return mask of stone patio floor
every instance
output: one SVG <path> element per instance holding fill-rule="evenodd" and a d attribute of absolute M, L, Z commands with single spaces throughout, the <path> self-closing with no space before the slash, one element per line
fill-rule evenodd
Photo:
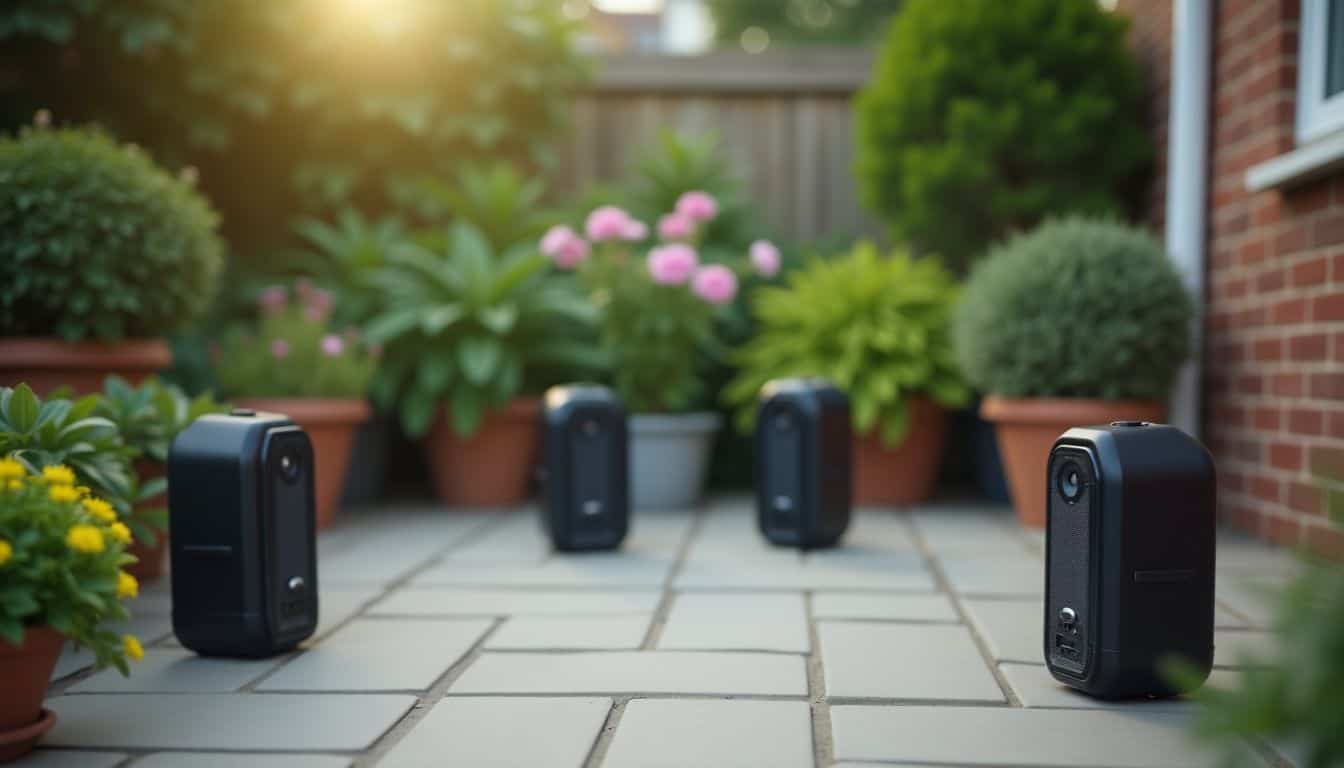
<path fill-rule="evenodd" d="M 321 626 L 303 650 L 265 661 L 200 659 L 178 647 L 171 634 L 167 582 L 144 588 L 128 629 L 146 640 L 147 655 L 127 680 L 114 671 L 91 672 L 87 655 L 66 651 L 46 702 L 60 720 L 25 766 L 336 768 L 340 766 L 715 766 L 1006 765 L 1180 767 L 1208 765 L 1212 757 L 1184 734 L 1194 703 L 1167 702 L 1103 705 L 1055 685 L 1040 662 L 1041 534 L 1022 530 L 1007 509 L 942 503 L 909 511 L 859 510 L 842 548 L 809 554 L 771 548 L 755 531 L 747 499 L 717 499 L 701 510 L 636 515 L 626 547 L 614 554 L 552 555 L 531 509 L 470 515 L 428 508 L 381 508 L 350 515 L 320 539 Z M 1245 653 L 1273 647 L 1259 585 L 1283 583 L 1297 566 L 1290 555 L 1226 533 L 1220 541 L 1215 685 L 1226 684 Z M 1268 766 L 1292 763 L 1263 745 L 1254 755 Z"/>

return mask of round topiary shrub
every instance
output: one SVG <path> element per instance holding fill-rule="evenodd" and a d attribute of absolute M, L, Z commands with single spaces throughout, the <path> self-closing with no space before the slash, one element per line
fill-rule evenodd
<path fill-rule="evenodd" d="M 972 273 L 955 317 L 954 334 L 958 357 L 968 379 L 983 392 L 1006 397 L 1073 397 L 1109 399 L 1164 399 L 1188 351 L 1188 334 L 1194 306 L 1177 272 L 1160 245 L 1146 233 L 1117 222 L 1073 217 L 1050 221 L 993 249 Z"/>
<path fill-rule="evenodd" d="M 222 244 L 216 234 L 218 217 L 191 185 L 156 166 L 140 149 L 121 145 L 94 129 L 28 129 L 16 138 L 0 138 L 0 336 L 52 336 L 74 341 L 85 339 L 116 341 L 126 337 L 158 337 L 181 327 L 207 306 L 222 264 Z"/>
<path fill-rule="evenodd" d="M 1095 0 L 1016 0 L 1007 3 L 976 0 L 908 0 L 889 28 L 871 80 L 857 101 L 857 170 L 864 202 L 891 227 L 893 238 L 908 242 L 920 252 L 937 254 L 961 271 L 993 241 L 1038 224 L 1045 216 L 1063 213 L 1122 214 L 1137 191 L 1152 148 L 1143 128 L 1141 73 L 1126 46 L 1127 19 L 1101 9 Z"/>

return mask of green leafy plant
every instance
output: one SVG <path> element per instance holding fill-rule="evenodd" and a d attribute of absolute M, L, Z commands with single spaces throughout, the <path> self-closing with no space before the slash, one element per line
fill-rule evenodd
<path fill-rule="evenodd" d="M 136 559 L 125 552 L 131 532 L 118 521 L 109 504 L 74 487 L 74 472 L 56 464 L 37 474 L 24 462 L 0 457 L 0 638 L 13 645 L 22 645 L 26 628 L 48 626 L 93 651 L 98 665 L 114 665 L 124 674 L 128 673 L 127 658 L 139 659 L 143 652 L 139 641 L 130 635 L 119 637 L 102 625 L 130 617 L 120 600 L 137 595 L 137 581 L 120 569 Z"/>
<path fill-rule="evenodd" d="M 982 391 L 1006 397 L 1076 397 L 1109 399 L 1164 399 L 1189 349 L 1188 333 L 1194 307 L 1178 273 L 1159 243 L 1146 233 L 1117 222 L 1074 217 L 1050 221 L 991 250 L 969 279 L 955 322 L 957 354 L 968 380 Z"/>
<path fill-rule="evenodd" d="M 212 354 L 215 359 L 215 376 L 224 392 L 235 397 L 324 398 L 361 398 L 366 395 L 377 363 L 378 348 L 367 343 L 355 328 L 338 329 L 330 323 L 335 300 L 332 294 L 301 280 L 296 283 L 292 291 L 281 285 L 270 286 L 258 299 L 262 315 L 255 327 L 237 328 L 225 334 Z"/>
<path fill-rule="evenodd" d="M 103 393 L 93 413 L 114 423 L 125 444 L 136 452 L 136 461 L 132 464 L 128 492 L 131 509 L 121 517 L 131 530 L 136 541 L 151 547 L 156 545 L 159 533 L 168 528 L 168 510 L 162 505 L 166 484 L 166 464 L 171 443 L 180 431 L 205 414 L 227 412 L 228 406 L 216 401 L 209 392 L 190 398 L 174 385 L 152 378 L 134 388 L 118 376 L 111 376 L 106 379 Z"/>
<path fill-rule="evenodd" d="M 0 138 L 0 335 L 56 336 L 73 341 L 90 338 L 113 342 L 124 337 L 160 336 L 179 328 L 199 313 L 211 298 L 222 259 L 216 214 L 189 184 L 157 168 L 141 150 L 119 145 L 99 131 L 31 129 L 14 138 Z"/>
<path fill-rule="evenodd" d="M 468 166 L 449 181 L 436 178 L 418 179 L 401 192 L 401 202 L 428 223 L 437 224 L 454 219 L 466 222 L 478 229 L 497 254 L 515 245 L 535 242 L 556 216 L 547 212 L 542 203 L 545 185 L 539 177 L 523 175 L 510 163 L 498 162 L 493 164 Z M 430 232 L 429 247 L 442 248 L 445 228 L 436 228 Z"/>
<path fill-rule="evenodd" d="M 582 26 L 558 2 L 528 0 L 399 0 L 383 3 L 228 0 L 157 0 L 130 4 L 112 0 L 14 0 L 0 9 L 0 58 L 18 86 L 7 93 L 13 109 L 51 108 L 59 115 L 95 121 L 164 155 L 199 166 L 202 185 L 224 213 L 232 243 L 255 261 L 265 248 L 282 245 L 295 212 L 325 213 L 351 206 L 378 213 L 395 206 L 395 191 L 418 178 L 445 178 L 467 163 L 504 159 L 530 171 L 555 165 L 554 143 L 567 125 L 574 88 L 586 79 L 591 64 L 574 47 Z"/>
<path fill-rule="evenodd" d="M 441 405 L 447 408 L 457 434 L 474 434 L 488 409 L 500 407 L 521 393 L 538 391 L 553 382 L 547 376 L 561 370 L 561 378 L 603 366 L 606 362 L 585 340 L 597 315 L 568 282 L 546 274 L 547 261 L 530 246 L 518 246 L 497 257 L 478 229 L 459 221 L 450 226 L 441 254 L 410 244 L 392 253 L 385 268 L 373 276 L 381 295 L 381 313 L 366 326 L 367 338 L 383 345 L 384 355 L 372 389 L 376 401 L 387 407 L 397 404 L 404 429 L 413 437 L 425 434 Z"/>
<path fill-rule="evenodd" d="M 346 208 L 330 223 L 318 218 L 304 218 L 295 225 L 295 230 L 303 239 L 309 250 L 303 268 L 305 272 L 318 276 L 337 296 L 334 315 L 336 321 L 354 324 L 366 323 L 376 311 L 377 293 L 370 276 L 384 265 L 390 252 L 404 243 L 411 236 L 398 218 L 390 217 L 370 220 L 356 210 Z"/>
<path fill-rule="evenodd" d="M 908 0 L 888 30 L 872 79 L 857 101 L 857 171 L 865 204 L 888 223 L 894 237 L 925 253 L 937 254 L 960 272 L 992 242 L 1035 225 L 1049 214 L 1122 214 L 1135 201 L 1152 148 L 1144 128 L 1142 75 L 1126 43 L 1127 19 L 1104 10 L 1093 0 L 1023 0 L 1009 3 L 974 0 Z"/>
<path fill-rule="evenodd" d="M 1328 768 L 1344 764 L 1344 567 L 1321 564 L 1307 570 L 1282 594 L 1276 625 L 1278 648 L 1273 658 L 1246 659 L 1237 687 L 1227 690 L 1204 688 L 1193 695 L 1204 704 L 1194 725 L 1198 735 L 1226 747 L 1223 762 L 1229 766 L 1264 764 L 1246 749 L 1244 738 L 1262 739 L 1290 745 L 1303 757 L 1302 768 Z M 1167 668 L 1174 679 L 1189 688 L 1200 679 L 1177 661 Z"/>
<path fill-rule="evenodd" d="M 949 407 L 964 404 L 970 395 L 957 368 L 951 337 L 951 320 L 959 290 L 952 277 L 938 261 L 914 258 L 900 249 L 883 256 L 873 244 L 862 241 L 845 254 L 827 259 L 816 258 L 788 275 L 785 286 L 761 288 L 754 299 L 759 331 L 736 355 L 741 368 L 724 397 L 740 406 L 738 422 L 744 430 L 753 423 L 758 393 L 767 380 L 787 377 L 816 376 L 828 379 L 850 395 L 854 427 L 860 434 L 877 430 L 886 445 L 900 444 L 908 428 L 907 401 L 913 396 L 927 396 Z"/>
<path fill-rule="evenodd" d="M 92 493 L 112 503 L 119 515 L 131 512 L 134 495 L 130 461 L 135 451 L 125 445 L 115 423 L 106 418 L 95 415 L 101 400 L 99 395 L 91 394 L 74 401 L 58 398 L 41 401 L 25 383 L 13 389 L 0 387 L 0 455 L 8 456 L 21 463 L 31 472 L 38 473 L 45 467 L 64 464 L 74 471 L 79 483 L 89 488 Z"/>

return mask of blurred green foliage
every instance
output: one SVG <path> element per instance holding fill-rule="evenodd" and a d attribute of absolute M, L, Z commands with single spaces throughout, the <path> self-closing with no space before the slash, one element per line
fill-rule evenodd
<path fill-rule="evenodd" d="M 992 242 L 1035 225 L 1049 214 L 1126 214 L 1135 206 L 1152 149 L 1144 128 L 1143 87 L 1140 70 L 1126 44 L 1127 19 L 1102 9 L 1096 0 L 1017 0 L 1008 3 L 977 0 L 908 0 L 888 30 L 871 80 L 856 102 L 857 171 L 864 203 L 890 226 L 893 240 L 911 243 L 918 252 L 937 254 L 961 272 Z"/>
<path fill-rule="evenodd" d="M 898 445 L 908 430 L 907 402 L 911 396 L 926 396 L 946 406 L 964 405 L 970 395 L 955 361 L 951 335 L 951 316 L 960 291 L 951 274 L 935 259 L 915 259 L 900 249 L 884 255 L 873 244 L 860 242 L 848 252 L 827 260 L 815 259 L 789 275 L 786 286 L 762 288 L 754 301 L 760 332 L 739 351 L 740 373 L 723 394 L 739 407 L 738 424 L 745 432 L 754 422 L 759 390 L 770 379 L 794 377 L 825 377 L 850 396 L 855 431 L 861 435 L 876 431 L 887 445 Z"/>
<path fill-rule="evenodd" d="M 282 243 L 299 211 L 320 214 L 351 206 L 380 215 L 394 206 L 394 193 L 424 177 L 448 177 L 469 161 L 505 160 L 527 168 L 547 168 L 555 161 L 552 142 L 566 125 L 572 88 L 587 76 L 587 65 L 572 48 L 577 27 L 557 3 L 532 0 L 385 0 L 268 0 L 13 0 L 0 9 L 0 68 L 14 73 L 0 89 L 11 126 L 40 108 L 51 108 L 60 119 L 97 120 L 118 135 L 146 145 L 172 162 L 198 165 L 203 187 L 222 210 L 230 240 L 247 256 Z"/>
<path fill-rule="evenodd" d="M 158 337 L 179 328 L 198 315 L 212 298 L 222 260 L 222 245 L 216 234 L 217 215 L 189 183 L 162 170 L 139 148 L 119 145 L 98 130 L 25 129 L 18 138 L 0 138 L 0 335 L 56 336 L 68 340 L 116 341 L 126 337 Z"/>
<path fill-rule="evenodd" d="M 1113 221 L 1072 217 L 1048 221 L 1033 231 L 996 246 L 972 273 L 956 316 L 955 335 L 958 356 L 966 376 L 980 391 L 1007 397 L 1075 397 L 1113 399 L 1164 399 L 1188 352 L 1193 303 L 1165 250 L 1147 232 Z"/>
<path fill-rule="evenodd" d="M 750 27 L 758 27 L 768 34 L 771 45 L 787 44 L 859 44 L 872 41 L 880 35 L 888 20 L 900 10 L 904 0 L 709 0 L 709 8 L 714 21 L 716 38 L 722 43 L 737 44 L 743 32 Z"/>

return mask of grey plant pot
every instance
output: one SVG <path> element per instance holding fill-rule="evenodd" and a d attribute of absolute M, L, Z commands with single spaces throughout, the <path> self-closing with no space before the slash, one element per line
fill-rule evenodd
<path fill-rule="evenodd" d="M 636 509 L 676 509 L 694 506 L 702 498 L 714 436 L 722 424 L 720 415 L 712 412 L 682 414 L 635 414 L 630 417 L 629 469 L 632 507 Z"/>

